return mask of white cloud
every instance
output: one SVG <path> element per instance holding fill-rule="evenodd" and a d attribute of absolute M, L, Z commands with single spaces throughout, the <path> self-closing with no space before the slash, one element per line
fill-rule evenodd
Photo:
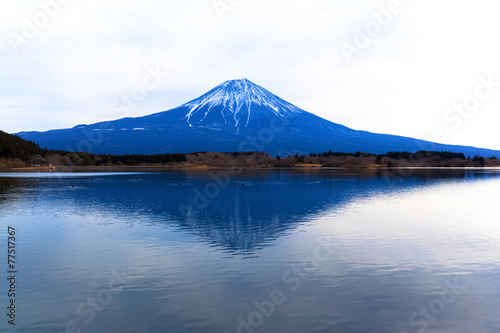
<path fill-rule="evenodd" d="M 464 1 L 401 0 L 402 9 L 348 64 L 340 50 L 341 43 L 352 43 L 357 28 L 363 29 L 373 18 L 372 13 L 387 9 L 390 1 L 325 1 L 243 0 L 220 19 L 211 0 L 173 1 L 129 1 L 65 0 L 48 22 L 15 53 L 8 40 L 12 33 L 22 35 L 23 26 L 42 10 L 40 5 L 63 0 L 18 1 L 7 0 L 0 3 L 0 72 L 0 129 L 10 132 L 67 127 L 115 118 L 110 105 L 142 81 L 147 66 L 159 66 L 170 75 L 136 107 L 130 110 L 128 116 L 138 116 L 170 109 L 198 96 L 225 80 L 245 77 L 303 108 L 327 119 L 358 129 L 431 139 L 432 128 L 443 127 L 448 134 L 447 142 L 500 149 L 495 127 L 499 123 L 500 91 L 486 101 L 457 129 L 449 129 L 442 117 L 447 108 L 469 95 L 476 85 L 478 76 L 492 73 L 500 82 L 500 48 L 495 41 L 500 27 L 494 0 Z"/>

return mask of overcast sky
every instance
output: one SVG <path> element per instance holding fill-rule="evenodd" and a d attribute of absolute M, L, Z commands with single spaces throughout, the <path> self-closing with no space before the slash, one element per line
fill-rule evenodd
<path fill-rule="evenodd" d="M 140 116 L 171 109 L 199 96 L 215 86 L 229 79 L 247 78 L 303 109 L 327 119 L 355 129 L 408 136 L 446 143 L 500 149 L 500 57 L 498 0 L 400 0 L 381 1 L 345 0 L 192 0 L 188 1 L 158 0 L 1 0 L 0 8 L 0 129 L 10 133 L 22 131 L 64 128 L 127 116 Z M 125 112 L 117 113 L 116 105 L 128 105 Z"/>

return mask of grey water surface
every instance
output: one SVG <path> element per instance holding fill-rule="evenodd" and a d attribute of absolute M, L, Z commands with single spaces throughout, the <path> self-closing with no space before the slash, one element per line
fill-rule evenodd
<path fill-rule="evenodd" d="M 0 282 L 2 317 L 0 332 L 204 332 L 208 333 L 241 332 L 500 332 L 500 221 L 499 216 L 500 169 L 408 169 L 351 171 L 322 169 L 318 170 L 245 170 L 231 176 L 224 170 L 151 173 L 0 173 L 0 236 L 3 253 L 0 258 L 3 277 L 7 274 L 7 231 L 9 226 L 16 229 L 16 326 L 8 324 L 8 280 Z"/>

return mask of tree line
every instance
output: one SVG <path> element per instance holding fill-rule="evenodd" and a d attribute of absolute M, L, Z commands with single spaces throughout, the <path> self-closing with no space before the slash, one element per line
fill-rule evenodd
<path fill-rule="evenodd" d="M 428 151 L 424 150 L 416 152 L 392 151 L 385 154 L 375 154 L 359 152 L 351 153 L 329 151 L 304 155 L 274 156 L 260 152 L 227 152 L 223 153 L 205 152 L 144 155 L 138 154 L 119 155 L 101 154 L 92 154 L 85 152 L 71 152 L 67 151 L 42 149 L 34 142 L 25 140 L 17 136 L 0 131 L 0 165 L 17 167 L 26 166 L 128 166 L 190 166 L 227 167 L 231 166 L 252 167 L 300 167 L 304 166 L 317 167 L 410 167 L 414 166 L 435 167 L 471 167 L 500 166 L 500 161 L 495 157 L 485 158 L 481 156 L 468 157 L 461 153 L 442 151 Z"/>
<path fill-rule="evenodd" d="M 39 154 L 39 155 L 43 153 L 43 149 L 40 148 L 35 142 L 29 141 L 23 139 L 18 136 L 9 134 L 2 131 L 0 131 L 0 158 L 18 158 L 25 161 L 29 159 L 33 156 Z"/>

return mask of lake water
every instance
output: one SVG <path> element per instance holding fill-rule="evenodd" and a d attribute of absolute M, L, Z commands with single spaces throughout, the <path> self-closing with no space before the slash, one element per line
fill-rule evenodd
<path fill-rule="evenodd" d="M 0 257 L 2 276 L 7 272 L 7 229 L 10 225 L 16 229 L 16 326 L 6 324 L 8 280 L 1 283 L 2 332 L 204 332 L 208 333 L 241 332 L 500 332 L 500 228 L 499 211 L 500 169 L 436 170 L 407 169 L 386 171 L 304 170 L 246 170 L 228 178 L 225 170 L 152 173 L 60 173 L 0 174 L 0 235 L 3 253 Z"/>

